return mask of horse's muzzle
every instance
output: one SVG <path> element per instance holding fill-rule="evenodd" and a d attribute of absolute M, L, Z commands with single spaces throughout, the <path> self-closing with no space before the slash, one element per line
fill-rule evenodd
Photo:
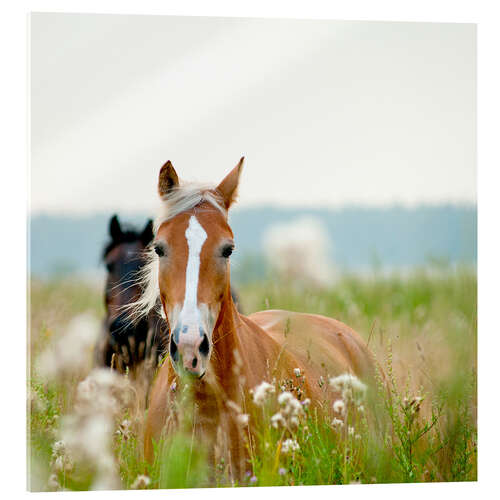
<path fill-rule="evenodd" d="M 203 376 L 207 367 L 210 350 L 210 343 L 207 335 L 202 328 L 196 328 L 194 332 L 185 325 L 180 324 L 174 329 L 170 341 L 170 356 L 175 369 L 179 369 L 192 375 L 199 377 Z"/>

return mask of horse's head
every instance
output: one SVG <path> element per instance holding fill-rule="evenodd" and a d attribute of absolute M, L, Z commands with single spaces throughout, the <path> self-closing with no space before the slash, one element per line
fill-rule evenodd
<path fill-rule="evenodd" d="M 213 333 L 222 308 L 231 304 L 229 259 L 234 247 L 233 234 L 227 222 L 227 212 L 235 197 L 243 161 L 243 157 L 238 164 L 216 188 L 180 187 L 177 175 L 171 163 L 167 162 L 160 171 L 158 188 L 159 194 L 166 206 L 166 215 L 157 222 L 158 227 L 154 241 L 154 247 L 160 298 L 165 313 L 171 326 L 170 355 L 176 371 L 180 368 L 200 377 L 204 375 L 212 352 Z"/>
<path fill-rule="evenodd" d="M 132 229 L 123 229 L 117 215 L 113 215 L 109 224 L 109 231 L 110 241 L 104 251 L 103 259 L 107 270 L 107 277 L 105 289 L 105 301 L 108 317 L 109 330 L 113 338 L 117 338 L 127 330 L 134 327 L 129 320 L 127 313 L 123 312 L 124 307 L 137 300 L 140 295 L 141 290 L 135 278 L 145 263 L 144 250 L 153 239 L 152 221 L 150 219 L 142 231 L 136 231 Z"/>

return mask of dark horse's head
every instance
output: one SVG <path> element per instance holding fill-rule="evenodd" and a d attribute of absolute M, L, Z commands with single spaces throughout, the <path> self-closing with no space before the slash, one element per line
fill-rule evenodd
<path fill-rule="evenodd" d="M 143 229 L 138 231 L 129 227 L 122 227 L 117 215 L 113 215 L 110 220 L 109 227 L 110 240 L 103 251 L 103 258 L 107 271 L 105 290 L 106 324 L 109 344 L 111 348 L 109 352 L 114 352 L 122 357 L 125 365 L 130 366 L 144 358 L 149 326 L 147 318 L 135 323 L 131 321 L 125 307 L 137 300 L 141 292 L 140 287 L 137 283 L 138 275 L 145 263 L 144 251 L 153 238 L 153 223 L 149 219 Z M 110 365 L 111 361 L 106 359 L 105 364 Z M 110 353 L 105 358 L 110 358 Z"/>

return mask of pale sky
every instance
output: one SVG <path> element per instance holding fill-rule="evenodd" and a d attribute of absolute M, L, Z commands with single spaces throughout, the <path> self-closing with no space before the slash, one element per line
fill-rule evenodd
<path fill-rule="evenodd" d="M 240 188 L 240 207 L 262 204 L 315 206 L 374 205 L 455 202 L 476 202 L 475 25 L 465 24 L 353 22 L 69 14 L 34 14 L 31 18 L 31 212 L 84 213 L 99 211 L 152 211 L 157 204 L 156 185 L 159 168 L 169 158 L 182 179 L 218 183 L 244 154 L 247 161 Z"/>

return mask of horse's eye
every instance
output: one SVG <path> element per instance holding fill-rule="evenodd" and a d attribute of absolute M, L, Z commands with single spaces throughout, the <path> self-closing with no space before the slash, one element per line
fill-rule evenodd
<path fill-rule="evenodd" d="M 233 251 L 234 247 L 231 245 L 226 245 L 222 250 L 222 256 L 225 258 L 229 258 L 231 255 Z"/>
<path fill-rule="evenodd" d="M 163 257 L 165 254 L 165 250 L 163 246 L 159 244 L 157 244 L 154 246 L 154 250 L 156 254 L 160 257 Z"/>

